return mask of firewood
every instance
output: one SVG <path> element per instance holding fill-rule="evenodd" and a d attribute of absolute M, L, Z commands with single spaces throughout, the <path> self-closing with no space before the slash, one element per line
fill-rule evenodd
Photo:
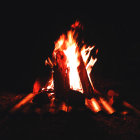
<path fill-rule="evenodd" d="M 54 88 L 56 95 L 57 99 L 58 97 L 59 99 L 64 97 L 66 91 L 68 91 L 70 87 L 69 82 L 69 69 L 67 67 L 67 62 L 66 62 L 67 60 L 65 55 L 63 51 L 58 51 L 56 55 L 56 67 L 55 65 L 53 69 L 54 71 L 53 75 L 54 83 Z"/>
<path fill-rule="evenodd" d="M 87 108 L 89 108 L 92 112 L 96 113 L 100 111 L 101 111 L 101 106 L 100 106 L 98 101 L 94 98 L 89 99 L 85 98 L 85 104 Z"/>
<path fill-rule="evenodd" d="M 60 103 L 62 104 L 59 105 L 59 111 L 68 112 L 68 106 L 67 105 L 64 101 Z"/>
<path fill-rule="evenodd" d="M 106 101 L 108 100 L 103 99 L 105 98 L 100 97 L 100 102 L 103 109 L 104 110 L 109 114 L 113 114 L 115 111 L 113 107 Z"/>
<path fill-rule="evenodd" d="M 78 67 L 78 71 L 81 82 L 83 89 L 84 93 L 86 93 L 86 96 L 90 99 L 94 96 L 93 92 L 94 92 L 89 80 L 87 72 L 83 59 L 81 55 L 81 53 L 79 53 L 79 58 L 78 58 L 80 62 L 79 66 Z"/>
<path fill-rule="evenodd" d="M 87 98 L 90 99 L 94 98 L 94 101 L 95 99 L 97 103 L 101 104 L 102 107 L 110 114 L 114 113 L 115 111 L 111 105 L 105 100 L 100 92 L 97 92 L 97 90 L 93 89 L 89 80 L 87 72 L 83 59 L 81 55 L 81 53 L 79 53 L 79 59 L 80 63 L 78 67 L 79 76 L 81 81 L 84 92 L 85 93 Z M 101 99 L 100 97 L 102 97 L 102 101 Z M 99 94 L 94 93 L 96 92 Z M 100 102 L 97 101 L 100 100 Z"/>
<path fill-rule="evenodd" d="M 31 101 L 36 95 L 35 93 L 31 93 L 29 94 L 17 104 L 10 110 L 10 113 L 12 113 L 18 110 L 25 105 Z"/>

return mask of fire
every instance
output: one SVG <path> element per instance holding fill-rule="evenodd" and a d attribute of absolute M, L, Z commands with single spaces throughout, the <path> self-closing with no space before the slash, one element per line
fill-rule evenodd
<path fill-rule="evenodd" d="M 82 87 L 79 76 L 77 69 L 77 66 L 78 68 L 80 61 L 79 63 L 78 56 L 78 49 L 77 51 L 78 46 L 73 36 L 74 34 L 74 32 L 70 31 L 68 33 L 68 40 L 66 40 L 66 45 L 67 49 L 65 50 L 64 51 L 65 54 L 67 58 L 67 65 L 70 69 L 69 77 L 70 81 L 70 88 L 74 90 L 77 90 L 83 92 Z"/>
<path fill-rule="evenodd" d="M 90 75 L 92 68 L 96 62 L 97 60 L 97 58 L 93 59 L 95 58 L 91 57 L 89 62 L 87 64 L 87 61 L 89 57 L 91 52 L 94 48 L 95 46 L 90 47 L 90 46 L 87 48 L 86 49 L 84 45 L 81 52 L 81 53 L 84 63 L 85 63 L 88 76 L 89 79 L 92 87 L 94 90 L 94 87 L 90 77 Z"/>
<path fill-rule="evenodd" d="M 82 86 L 78 72 L 78 69 L 77 69 L 80 63 L 79 58 L 78 58 L 80 53 L 82 57 L 85 65 L 86 67 L 87 72 L 90 82 L 92 86 L 94 89 L 93 84 L 90 78 L 90 75 L 92 68 L 96 62 L 97 60 L 97 58 L 94 59 L 92 56 L 88 62 L 88 60 L 90 56 L 90 52 L 94 49 L 95 46 L 92 46 L 86 47 L 86 45 L 83 45 L 82 49 L 80 51 L 80 46 L 79 48 L 78 43 L 75 36 L 76 36 L 76 27 L 81 27 L 80 23 L 77 20 L 71 27 L 75 29 L 67 32 L 67 35 L 63 34 L 60 37 L 55 43 L 55 48 L 53 52 L 53 57 L 57 60 L 56 55 L 58 51 L 63 51 L 66 56 L 67 62 L 67 68 L 70 69 L 69 76 L 70 84 L 70 88 L 74 90 L 76 90 L 82 93 L 83 93 L 83 89 Z"/>
<path fill-rule="evenodd" d="M 47 85 L 47 90 L 51 89 L 55 89 L 54 88 L 53 75 L 52 76 Z"/>
<path fill-rule="evenodd" d="M 89 46 L 83 45 L 81 49 L 80 50 L 80 46 L 78 46 L 78 43 L 76 39 L 77 39 L 76 28 L 80 28 L 82 27 L 80 23 L 77 20 L 75 23 L 71 25 L 71 30 L 66 33 L 68 34 L 62 34 L 59 38 L 55 43 L 55 48 L 53 52 L 53 56 L 56 61 L 57 57 L 57 53 L 58 51 L 62 51 L 65 54 L 66 58 L 67 67 L 70 71 L 69 72 L 70 88 L 73 90 L 76 90 L 82 93 L 84 92 L 83 90 L 82 83 L 81 83 L 78 71 L 78 67 L 80 63 L 79 56 L 80 54 L 82 57 L 83 61 L 86 68 L 87 74 L 91 85 L 94 90 L 94 87 L 90 77 L 90 75 L 92 68 L 96 62 L 97 60 L 97 58 L 90 57 L 90 55 L 91 51 L 96 47 L 94 46 Z M 96 112 L 99 112 L 101 109 L 96 99 L 92 98 L 93 99 L 87 99 L 86 98 L 85 103 L 92 111 Z M 48 60 L 45 61 L 45 64 L 49 64 L 52 68 L 53 65 L 52 62 L 49 57 Z M 48 89 L 53 86 L 47 85 L 49 86 L 46 88 Z M 52 83 L 51 85 L 53 85 L 53 83 L 54 82 L 50 80 Z M 98 52 L 98 50 L 96 50 L 96 55 Z M 73 29 L 75 30 L 72 30 Z"/>
<path fill-rule="evenodd" d="M 67 88 L 70 89 L 78 91 L 85 94 L 86 96 L 85 101 L 85 105 L 94 112 L 97 112 L 101 111 L 101 107 L 102 107 L 110 114 L 114 113 L 115 110 L 112 107 L 110 102 L 110 104 L 103 98 L 102 97 L 98 98 L 96 96 L 95 97 L 93 92 L 97 91 L 95 90 L 90 75 L 91 72 L 93 67 L 97 60 L 97 58 L 93 58 L 91 55 L 91 51 L 96 47 L 94 46 L 86 46 L 85 44 L 82 46 L 79 45 L 77 39 L 78 34 L 76 34 L 76 29 L 79 28 L 83 28 L 80 23 L 77 20 L 71 27 L 72 29 L 65 34 L 62 34 L 59 38 L 55 43 L 55 47 L 53 52 L 52 55 L 52 61 L 49 57 L 45 61 L 45 65 L 49 65 L 53 69 L 51 77 L 44 87 L 41 87 L 41 85 L 39 81 L 36 81 L 34 85 L 33 92 L 28 95 L 11 110 L 12 112 L 18 109 L 22 106 L 28 102 L 32 100 L 35 95 L 40 93 L 40 87 L 42 92 L 43 91 L 47 91 L 48 92 L 48 96 L 50 100 L 50 112 L 55 112 L 55 100 L 57 96 L 55 96 L 54 92 L 58 93 L 57 90 L 61 93 L 65 92 Z M 71 107 L 69 106 L 64 102 L 63 101 L 60 105 L 60 110 L 67 112 L 71 111 Z M 96 51 L 96 55 L 98 53 L 98 49 L 94 51 Z M 58 94 L 58 98 L 63 96 L 64 95 L 59 96 Z M 128 106 L 132 108 L 130 105 Z M 81 42 L 84 43 L 84 41 Z M 58 90 L 61 89 L 63 90 Z M 136 109 L 135 110 L 138 112 Z"/>

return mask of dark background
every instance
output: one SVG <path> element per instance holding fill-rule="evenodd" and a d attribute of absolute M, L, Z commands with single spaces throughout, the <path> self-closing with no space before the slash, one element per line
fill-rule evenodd
<path fill-rule="evenodd" d="M 58 39 L 60 35 L 70 29 L 70 25 L 74 23 L 77 19 L 80 21 L 84 28 L 81 35 L 82 37 L 88 45 L 93 45 L 95 44 L 97 48 L 99 48 L 98 60 L 96 64 L 92 73 L 96 78 L 102 80 L 109 79 L 112 81 L 118 81 L 123 83 L 124 87 L 134 89 L 139 95 L 139 81 L 140 73 L 139 75 L 140 67 L 139 69 L 140 57 L 139 53 L 140 41 L 140 29 L 138 21 L 138 12 L 120 13 L 119 16 L 113 13 L 113 14 L 107 17 L 106 14 L 102 15 L 102 16 L 98 14 L 98 11 L 92 9 L 92 10 L 83 9 L 71 10 L 61 9 L 53 11 L 49 10 L 42 14 L 39 14 L 31 11 L 29 12 L 24 12 L 27 10 L 20 11 L 12 9 L 8 11 L 4 11 L 2 19 L 1 34 L 1 53 L 0 58 L 1 62 L 0 83 L 1 81 L 0 90 L 3 91 L 7 91 L 19 93 L 21 92 L 28 93 L 32 91 L 33 84 L 36 78 L 43 72 L 45 67 L 44 64 L 45 59 L 49 56 L 51 56 L 54 46 L 54 42 Z"/>

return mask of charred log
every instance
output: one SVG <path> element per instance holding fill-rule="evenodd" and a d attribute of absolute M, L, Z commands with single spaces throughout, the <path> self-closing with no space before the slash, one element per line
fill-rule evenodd
<path fill-rule="evenodd" d="M 70 89 L 69 80 L 69 69 L 68 71 L 66 60 L 67 60 L 65 55 L 62 51 L 58 51 L 56 55 L 56 66 L 54 66 L 54 71 L 53 75 L 54 81 L 54 88 L 56 95 L 57 98 L 59 99 L 63 99 L 65 92 L 66 92 Z"/>
<path fill-rule="evenodd" d="M 35 105 L 40 107 L 44 105 L 45 104 L 49 103 L 50 101 L 49 97 L 48 96 L 45 92 L 43 92 L 41 93 L 36 95 L 32 101 Z"/>
<path fill-rule="evenodd" d="M 66 93 L 66 97 L 68 105 L 69 105 L 73 107 L 81 107 L 85 106 L 85 95 L 80 92 L 74 90 L 70 90 Z"/>

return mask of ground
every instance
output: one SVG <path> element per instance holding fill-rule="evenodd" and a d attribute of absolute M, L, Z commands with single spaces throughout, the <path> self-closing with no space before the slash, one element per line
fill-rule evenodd
<path fill-rule="evenodd" d="M 140 117 L 136 114 L 134 112 L 130 112 L 126 115 L 122 115 L 118 112 L 115 113 L 109 116 L 106 112 L 102 112 L 95 114 L 86 108 L 78 110 L 73 110 L 68 113 L 61 111 L 55 114 L 50 113 L 46 111 L 38 113 L 33 110 L 37 110 L 32 105 L 23 112 L 19 111 L 16 113 L 11 114 L 8 112 L 11 107 L 23 98 L 26 94 L 2 93 L 0 99 L 0 137 L 3 139 L 12 139 L 10 138 L 19 139 L 50 139 L 48 140 L 57 139 L 98 139 L 119 140 L 117 139 L 124 140 L 133 140 L 140 139 Z"/>

